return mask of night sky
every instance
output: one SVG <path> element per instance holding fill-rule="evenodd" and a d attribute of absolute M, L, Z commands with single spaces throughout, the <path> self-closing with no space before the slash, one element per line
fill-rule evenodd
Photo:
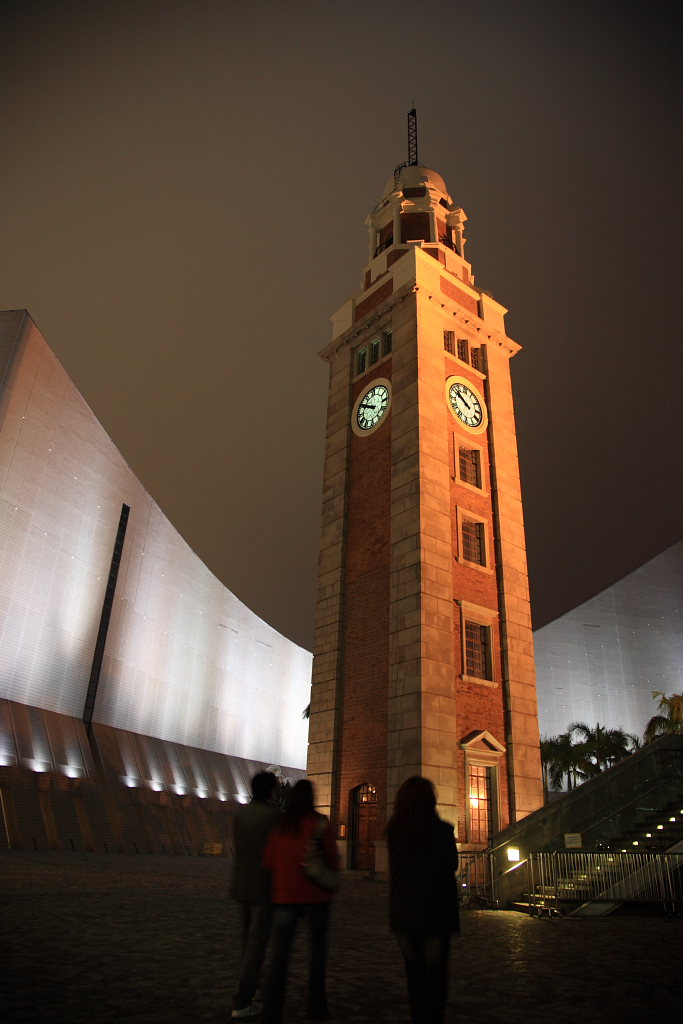
<path fill-rule="evenodd" d="M 398 163 L 407 159 L 406 111 L 417 106 L 420 162 L 436 169 L 468 216 L 467 250 L 478 284 L 509 308 L 508 333 L 524 347 L 512 363 L 535 626 L 550 621 L 642 564 L 681 537 L 681 199 L 680 88 L 673 5 L 569 2 L 296 2 L 30 2 L 4 2 L 0 16 L 0 309 L 26 307 L 84 397 L 142 482 L 198 555 L 240 599 L 286 636 L 311 648 L 328 370 L 317 354 L 330 338 L 329 316 L 357 291 L 367 256 L 365 218 Z"/>

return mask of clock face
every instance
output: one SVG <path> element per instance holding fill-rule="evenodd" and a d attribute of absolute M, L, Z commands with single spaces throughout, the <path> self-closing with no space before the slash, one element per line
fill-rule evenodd
<path fill-rule="evenodd" d="M 364 435 L 375 430 L 381 423 L 389 408 L 391 397 L 391 390 L 390 381 L 383 379 L 379 379 L 374 381 L 370 387 L 363 391 L 356 401 L 353 411 L 352 425 L 354 432 L 360 435 Z"/>
<path fill-rule="evenodd" d="M 389 390 L 384 384 L 377 384 L 364 394 L 358 407 L 356 415 L 358 426 L 363 430 L 368 430 L 377 425 L 387 410 L 389 402 Z"/>
<path fill-rule="evenodd" d="M 453 413 L 463 426 L 475 432 L 479 432 L 485 429 L 487 421 L 484 399 L 469 383 L 462 378 L 454 377 L 446 381 L 448 402 Z"/>

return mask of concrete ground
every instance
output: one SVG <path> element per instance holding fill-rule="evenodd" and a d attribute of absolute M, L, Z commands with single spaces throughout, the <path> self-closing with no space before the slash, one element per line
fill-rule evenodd
<path fill-rule="evenodd" d="M 239 946 L 237 914 L 228 897 L 229 859 L 1 851 L 0 856 L 0 972 L 0 1018 L 4 1023 L 68 1021 L 72 1024 L 107 1024 L 124 1020 L 136 1024 L 228 1023 Z M 462 932 L 453 944 L 448 1022 L 475 1021 L 480 1024 L 549 1024 L 648 1021 L 672 1012 L 678 1000 L 683 919 L 667 917 L 626 917 L 599 919 L 535 919 L 513 912 L 466 910 L 462 915 Z M 367 879 L 346 878 L 334 906 L 331 927 L 328 990 L 332 1021 L 347 1024 L 408 1024 L 402 962 L 387 926 L 387 886 Z M 292 959 L 285 1021 L 297 1024 L 305 1019 L 306 936 L 300 934 Z"/>

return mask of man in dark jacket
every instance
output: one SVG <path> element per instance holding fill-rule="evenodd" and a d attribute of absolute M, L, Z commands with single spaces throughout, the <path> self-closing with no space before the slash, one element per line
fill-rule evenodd
<path fill-rule="evenodd" d="M 239 807 L 234 815 L 234 842 L 235 862 L 230 894 L 239 904 L 242 917 L 242 950 L 237 988 L 233 1000 L 232 1019 L 250 1019 L 261 1014 L 262 1003 L 254 998 L 271 928 L 270 877 L 263 867 L 263 853 L 269 834 L 280 817 L 272 805 L 277 783 L 276 775 L 263 771 L 256 774 L 252 781 L 253 798 L 250 804 Z"/>

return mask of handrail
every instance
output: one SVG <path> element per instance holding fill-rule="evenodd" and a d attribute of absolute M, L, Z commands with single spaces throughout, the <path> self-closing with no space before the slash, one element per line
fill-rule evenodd
<path fill-rule="evenodd" d="M 590 813 L 583 815 L 573 827 L 571 831 L 580 831 L 585 834 L 594 830 L 616 815 L 634 806 L 637 802 L 646 798 L 658 789 L 671 784 L 672 780 L 671 776 L 661 776 L 650 786 L 634 795 L 632 799 L 616 808 L 612 808 L 599 819 L 595 821 Z M 606 773 L 602 773 L 578 787 L 570 793 L 564 795 L 565 800 L 568 796 L 576 797 L 577 801 L 581 799 L 580 795 L 585 787 L 597 783 L 601 783 L 606 786 L 618 775 L 629 769 L 633 763 L 632 758 L 641 759 L 643 755 L 651 753 L 656 744 L 661 745 L 666 751 L 666 743 L 671 741 L 672 736 L 663 736 L 646 747 L 608 769 L 611 774 L 611 781 L 605 778 Z M 489 848 L 489 852 L 494 854 L 510 844 L 513 840 L 508 838 Z M 531 815 L 507 827 L 502 831 L 509 832 L 517 823 L 521 826 L 520 831 L 524 828 L 524 824 Z M 533 815 L 552 807 L 552 804 L 546 804 L 531 814 Z"/>
<path fill-rule="evenodd" d="M 587 905 L 591 903 L 652 902 L 660 903 L 674 911 L 683 901 L 683 883 L 680 872 L 683 865 L 683 854 L 657 853 L 608 853 L 564 851 L 530 853 L 528 859 L 529 913 L 543 909 L 559 909 L 560 903 L 576 903 Z"/>
<path fill-rule="evenodd" d="M 585 822 L 591 820 L 589 815 L 579 821 L 577 825 L 576 830 L 581 832 L 584 836 L 616 815 L 629 808 L 662 786 L 667 784 L 670 781 L 666 779 L 659 779 L 655 784 L 626 803 L 612 810 L 597 821 L 587 827 L 583 827 Z"/>
<path fill-rule="evenodd" d="M 462 851 L 459 856 L 459 868 L 456 874 L 459 892 L 459 903 L 464 907 L 470 900 L 475 895 L 488 901 L 493 901 L 493 885 L 492 864 L 489 850 Z M 463 893 L 461 889 L 466 889 L 467 893 Z"/>

